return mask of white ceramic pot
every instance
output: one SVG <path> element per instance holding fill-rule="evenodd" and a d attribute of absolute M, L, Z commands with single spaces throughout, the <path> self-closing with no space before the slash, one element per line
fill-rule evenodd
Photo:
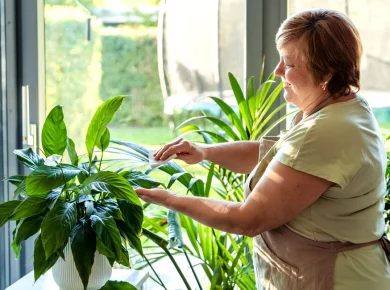
<path fill-rule="evenodd" d="M 73 257 L 69 243 L 64 251 L 65 261 L 60 257 L 54 266 L 53 265 L 52 272 L 53 278 L 56 283 L 60 288 L 60 290 L 84 290 L 82 282 L 75 265 Z M 97 252 L 95 254 L 94 262 L 89 280 L 87 290 L 96 290 L 104 286 L 111 276 L 112 268 L 108 261 L 106 257 Z"/>

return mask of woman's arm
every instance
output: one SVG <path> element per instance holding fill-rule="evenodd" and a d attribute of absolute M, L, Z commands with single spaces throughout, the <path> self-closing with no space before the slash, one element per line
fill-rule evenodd
<path fill-rule="evenodd" d="M 256 141 L 240 141 L 224 143 L 203 145 L 197 145 L 183 139 L 178 139 L 162 147 L 153 157 L 157 160 L 164 160 L 173 154 L 177 154 L 177 158 L 184 161 L 189 164 L 194 164 L 202 161 L 203 160 L 208 160 L 225 168 L 231 171 L 240 173 L 249 174 L 258 163 L 259 151 L 260 142 Z"/>
<path fill-rule="evenodd" d="M 323 179 L 294 169 L 274 160 L 271 162 L 266 171 L 245 202 L 230 202 L 206 198 L 177 195 L 169 191 L 160 189 L 155 189 L 149 190 L 140 188 L 136 190 L 137 194 L 145 201 L 159 204 L 184 214 L 208 226 L 224 231 L 253 237 L 265 231 L 276 228 L 290 221 L 304 209 L 317 200 L 326 189 L 332 185 L 332 183 Z"/>

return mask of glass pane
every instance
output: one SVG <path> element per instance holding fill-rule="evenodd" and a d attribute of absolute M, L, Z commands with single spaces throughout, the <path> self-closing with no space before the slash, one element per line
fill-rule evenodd
<path fill-rule="evenodd" d="M 163 128 L 163 100 L 160 87 L 157 64 L 157 35 L 158 1 L 154 0 L 123 1 L 91 0 L 86 1 L 64 0 L 45 0 L 46 89 L 46 104 L 47 114 L 55 105 L 63 104 L 68 136 L 74 140 L 79 154 L 85 152 L 85 135 L 92 116 L 98 106 L 106 99 L 120 95 L 128 95 L 111 124 L 111 139 L 130 140 L 137 143 L 151 144 L 166 141 L 172 137 L 168 127 L 164 126 L 165 131 L 151 128 L 152 135 L 143 131 L 142 127 L 155 125 Z M 164 140 L 153 138 L 158 131 Z"/>
<path fill-rule="evenodd" d="M 345 1 L 335 0 L 289 0 L 289 16 L 304 9 L 317 8 L 326 8 L 340 11 L 348 15 L 357 27 L 360 33 L 363 45 L 363 54 L 361 70 L 361 89 L 360 93 L 366 98 L 372 108 L 375 115 L 384 134 L 390 131 L 390 80 L 388 76 L 390 75 L 390 55 L 387 53 L 390 49 L 390 21 L 386 7 L 390 5 L 390 0 L 377 1 L 363 0 Z"/>

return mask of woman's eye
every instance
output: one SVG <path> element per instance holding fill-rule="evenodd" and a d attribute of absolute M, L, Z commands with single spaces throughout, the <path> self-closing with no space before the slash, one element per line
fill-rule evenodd
<path fill-rule="evenodd" d="M 290 68 L 294 66 L 292 65 L 291 65 L 285 64 L 284 67 L 286 68 Z"/>

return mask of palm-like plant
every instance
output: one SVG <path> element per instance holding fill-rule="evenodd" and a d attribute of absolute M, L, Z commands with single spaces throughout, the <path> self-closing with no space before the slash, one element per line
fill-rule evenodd
<path fill-rule="evenodd" d="M 177 219 L 167 218 L 161 213 L 165 212 L 171 216 L 175 216 L 178 214 L 162 209 L 156 214 L 149 214 L 145 209 L 144 227 L 177 242 L 184 253 L 196 258 L 197 265 L 201 266 L 209 281 L 210 289 L 232 289 L 236 287 L 243 289 L 254 289 L 255 282 L 250 255 L 252 239 L 246 237 L 228 234 L 202 225 L 185 216 L 181 215 Z M 219 106 L 224 118 L 216 118 L 212 116 L 204 115 L 188 119 L 178 126 L 183 136 L 193 133 L 201 134 L 205 143 L 222 142 L 245 140 L 258 140 L 286 118 L 288 114 L 275 120 L 272 118 L 288 104 L 286 102 L 272 109 L 282 89 L 281 83 L 273 88 L 275 76 L 273 72 L 263 84 L 263 73 L 261 73 L 259 89 L 255 90 L 253 76 L 249 79 L 245 96 L 234 75 L 228 74 L 237 104 L 238 113 L 221 99 L 214 97 L 209 97 Z M 170 188 L 177 180 L 193 195 L 206 197 L 218 195 L 221 199 L 233 201 L 243 201 L 243 185 L 245 181 L 245 175 L 237 174 L 207 161 L 200 163 L 206 169 L 204 178 L 198 180 L 174 162 L 170 162 L 158 168 L 171 176 L 167 187 Z M 131 143 L 115 142 L 124 148 L 115 148 L 134 157 L 135 152 L 140 155 L 138 159 L 146 162 L 148 151 L 143 150 Z M 199 120 L 206 120 L 215 125 L 216 130 L 206 130 L 195 124 Z M 179 226 L 184 230 L 189 241 L 185 244 L 181 238 Z M 152 263 L 162 258 L 166 254 L 162 253 L 157 255 L 153 255 L 150 261 Z M 173 227 L 169 234 L 166 226 Z M 176 222 L 172 224 L 171 220 L 180 220 L 180 223 Z M 215 181 L 219 182 L 220 186 L 215 185 Z"/>

